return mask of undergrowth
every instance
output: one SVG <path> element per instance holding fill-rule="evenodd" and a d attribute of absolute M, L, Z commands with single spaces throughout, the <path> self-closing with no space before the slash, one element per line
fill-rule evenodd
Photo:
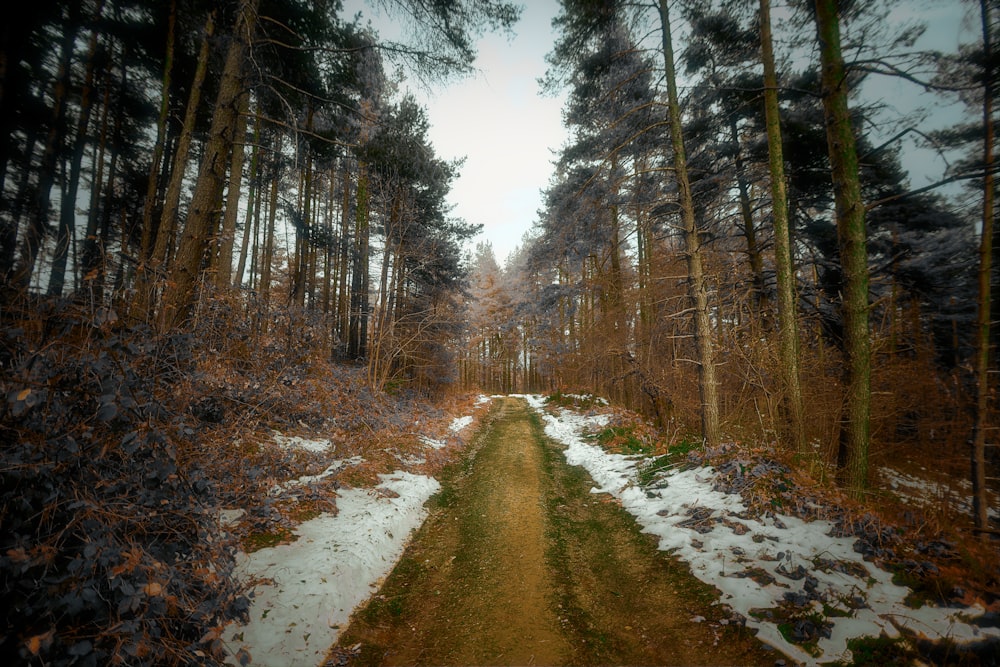
<path fill-rule="evenodd" d="M 249 605 L 244 586 L 233 575 L 237 549 L 253 550 L 292 539 L 295 524 L 335 510 L 336 489 L 343 483 L 368 481 L 397 463 L 384 451 L 387 441 L 412 431 L 414 421 L 438 416 L 422 396 L 400 388 L 389 402 L 368 389 L 362 367 L 330 362 L 328 328 L 294 312 L 249 317 L 238 297 L 218 296 L 204 300 L 185 332 L 161 336 L 142 324 L 125 323 L 108 310 L 99 318 L 72 302 L 41 300 L 0 311 L 0 443 L 0 619 L 0 664 L 89 665 L 220 665 L 228 656 L 220 637 L 226 623 L 245 619 Z M 305 485 L 285 486 L 285 481 L 323 472 L 332 457 L 364 456 L 367 467 Z M 274 431 L 290 435 L 323 432 L 331 451 L 320 453 L 274 445 Z M 246 510 L 236 526 L 220 526 L 221 508 Z"/>
<path fill-rule="evenodd" d="M 236 544 L 217 527 L 218 485 L 196 461 L 210 456 L 200 435 L 199 419 L 190 408 L 200 396 L 174 401 L 174 387 L 188 387 L 195 373 L 196 343 L 190 334 L 157 337 L 144 327 L 96 327 L 76 308 L 46 303 L 38 321 L 4 322 L 2 333 L 2 389 L 6 398 L 0 417 L 0 433 L 5 444 L 0 472 L 0 586 L 4 592 L 0 661 L 5 664 L 102 665 L 118 660 L 130 664 L 216 664 L 226 655 L 219 636 L 224 622 L 245 617 L 249 602 L 231 575 Z"/>

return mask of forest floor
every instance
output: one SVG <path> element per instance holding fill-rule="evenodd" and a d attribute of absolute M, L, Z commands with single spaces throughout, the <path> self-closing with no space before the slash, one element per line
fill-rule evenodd
<path fill-rule="evenodd" d="M 712 449 L 674 438 L 667 441 L 648 424 L 596 397 L 558 394 L 551 396 L 461 397 L 444 409 L 411 414 L 392 438 L 371 437 L 362 448 L 332 440 L 274 434 L 272 446 L 310 462 L 267 493 L 271 506 L 290 508 L 291 524 L 261 529 L 260 508 L 233 506 L 219 519 L 242 539 L 236 575 L 253 590 L 248 622 L 228 624 L 222 637 L 237 664 L 242 656 L 269 667 L 302 667 L 383 664 L 605 664 L 878 665 L 888 664 L 995 665 L 1000 657 L 1000 603 L 997 552 L 987 544 L 959 542 L 927 522 L 920 503 L 943 497 L 942 485 L 892 469 L 894 484 L 878 498 L 883 510 L 895 503 L 908 508 L 901 524 L 875 514 L 870 506 L 853 504 L 776 457 L 776 449 L 728 443 Z"/>
<path fill-rule="evenodd" d="M 783 657 L 756 639 L 718 599 L 716 590 L 695 578 L 686 564 L 658 549 L 656 539 L 642 532 L 636 520 L 605 494 L 592 494 L 593 479 L 580 467 L 567 465 L 562 446 L 544 436 L 541 420 L 522 398 L 497 398 L 487 426 L 481 430 L 460 461 L 442 474 L 442 490 L 430 500 L 430 514 L 377 594 L 353 616 L 326 664 L 454 664 L 596 664 L 773 665 Z"/>

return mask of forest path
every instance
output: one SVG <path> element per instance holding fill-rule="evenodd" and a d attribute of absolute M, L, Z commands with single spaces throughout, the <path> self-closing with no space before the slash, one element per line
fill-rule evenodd
<path fill-rule="evenodd" d="M 581 468 L 568 466 L 559 446 L 545 439 L 539 418 L 521 398 L 499 398 L 465 457 L 446 474 L 441 492 L 430 501 L 431 513 L 384 584 L 367 606 L 355 613 L 338 647 L 360 646 L 360 653 L 334 647 L 327 664 L 444 665 L 646 664 L 669 665 L 773 665 L 777 656 L 743 630 L 725 623 L 725 611 L 714 604 L 716 592 L 693 577 L 684 564 L 657 550 L 653 538 L 642 534 L 634 520 L 607 496 L 591 494 L 592 480 Z"/>

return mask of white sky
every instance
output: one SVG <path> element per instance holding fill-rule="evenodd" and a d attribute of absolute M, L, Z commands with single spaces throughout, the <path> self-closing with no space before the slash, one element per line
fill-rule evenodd
<path fill-rule="evenodd" d="M 481 240 L 490 240 L 500 262 L 521 242 L 521 238 L 537 218 L 536 214 L 541 205 L 541 190 L 547 186 L 552 169 L 553 152 L 561 147 L 566 136 L 561 116 L 564 97 L 541 97 L 537 80 L 544 75 L 546 67 L 544 60 L 552 45 L 550 26 L 558 8 L 555 0 L 533 1 L 524 10 L 513 40 L 497 34 L 488 35 L 479 43 L 478 76 L 453 85 L 425 101 L 432 126 L 430 136 L 439 155 L 448 158 L 466 156 L 466 161 L 450 195 L 450 201 L 455 204 L 454 216 L 485 226 Z"/>
<path fill-rule="evenodd" d="M 564 97 L 542 97 L 537 81 L 546 71 L 545 57 L 552 47 L 551 20 L 558 12 L 558 0 L 532 0 L 524 9 L 512 39 L 500 34 L 486 34 L 478 44 L 477 75 L 428 92 L 415 86 L 410 92 L 427 108 L 431 127 L 429 135 L 439 157 L 444 159 L 467 158 L 448 198 L 454 206 L 453 216 L 484 226 L 482 235 L 473 242 L 489 240 L 501 264 L 534 223 L 541 204 L 541 190 L 548 185 L 554 152 L 562 146 L 566 133 L 560 120 Z M 346 0 L 344 17 L 352 17 L 360 8 L 383 36 L 393 36 L 396 29 L 362 0 Z"/>
<path fill-rule="evenodd" d="M 536 220 L 543 189 L 548 186 L 555 152 L 564 144 L 567 134 L 560 119 L 565 96 L 542 97 L 537 81 L 546 71 L 545 56 L 552 48 L 551 20 L 558 12 L 558 0 L 532 0 L 524 9 L 513 38 L 497 34 L 485 35 L 478 44 L 477 75 L 428 91 L 415 86 L 410 91 L 428 109 L 431 142 L 442 159 L 467 158 L 449 196 L 454 216 L 484 226 L 482 235 L 473 241 L 489 240 L 501 264 Z M 890 20 L 927 19 L 932 26 L 916 46 L 954 52 L 959 39 L 974 39 L 973 26 L 961 24 L 963 9 L 959 0 L 904 0 Z M 959 106 L 946 109 L 940 99 L 921 92 L 916 86 L 884 77 L 871 77 L 864 92 L 867 97 L 898 107 L 901 114 L 926 105 L 935 122 L 920 125 L 922 130 L 936 129 L 963 115 Z M 912 140 L 907 138 L 905 161 L 915 188 L 939 179 L 946 165 L 932 151 L 916 149 Z M 400 29 L 365 0 L 345 0 L 345 18 L 361 11 L 386 38 L 399 39 Z M 901 126 L 890 121 L 883 138 L 891 136 Z"/>

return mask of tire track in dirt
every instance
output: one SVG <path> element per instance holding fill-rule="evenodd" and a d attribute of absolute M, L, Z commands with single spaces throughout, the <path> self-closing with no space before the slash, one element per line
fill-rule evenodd
<path fill-rule="evenodd" d="M 539 421 L 522 399 L 500 398 L 461 463 L 454 466 L 443 479 L 443 491 L 432 500 L 432 512 L 377 595 L 352 617 L 351 626 L 341 635 L 340 646 L 362 645 L 350 664 L 421 665 L 691 664 L 706 665 L 774 665 L 775 656 L 742 630 L 723 624 L 726 611 L 714 605 L 715 592 L 693 578 L 681 563 L 656 550 L 652 539 L 640 533 L 634 521 L 618 506 L 588 492 L 592 483 L 581 469 L 568 466 L 558 447 L 544 439 Z M 333 650 L 328 664 L 341 664 L 344 651 Z"/>

